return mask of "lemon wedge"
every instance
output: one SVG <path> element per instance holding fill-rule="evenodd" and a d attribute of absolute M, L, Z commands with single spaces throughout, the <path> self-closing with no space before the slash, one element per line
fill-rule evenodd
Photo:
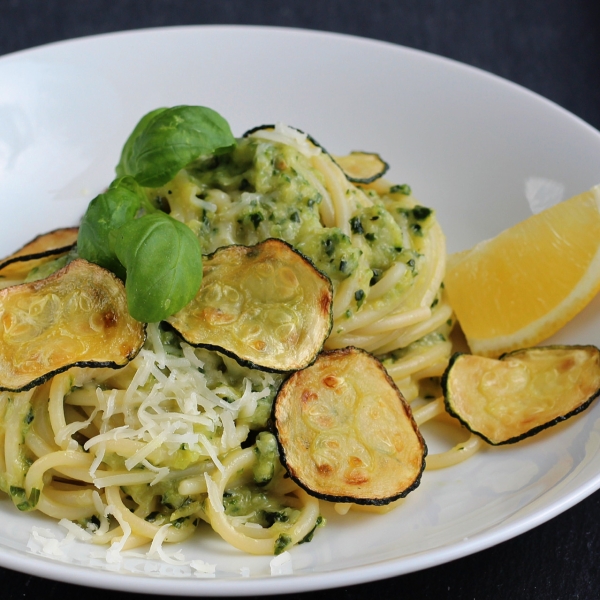
<path fill-rule="evenodd" d="M 445 285 L 450 302 L 460 323 L 472 352 L 486 356 L 495 356 L 516 349 L 534 345 L 551 336 L 585 307 L 600 290 L 600 185 L 530 217 L 499 234 L 495 238 L 481 242 L 469 250 L 457 253 L 449 257 Z"/>

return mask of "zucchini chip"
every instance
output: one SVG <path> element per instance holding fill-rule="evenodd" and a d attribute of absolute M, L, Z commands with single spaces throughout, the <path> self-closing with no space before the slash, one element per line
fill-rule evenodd
<path fill-rule="evenodd" d="M 0 279 L 8 283 L 4 286 L 0 281 L 0 287 L 5 287 L 13 282 L 19 282 L 25 279 L 30 271 L 69 252 L 76 244 L 78 232 L 78 227 L 72 227 L 55 230 L 38 236 L 11 255 L 0 260 Z"/>
<path fill-rule="evenodd" d="M 13 254 L 0 260 L 0 274 L 4 274 L 5 268 L 9 265 L 17 262 L 26 261 L 48 257 L 54 257 L 59 254 L 67 253 L 76 243 L 78 234 L 78 227 L 58 229 L 38 236 L 26 244 Z"/>
<path fill-rule="evenodd" d="M 0 293 L 0 391 L 24 391 L 41 384 L 52 376 L 74 366 L 85 367 L 109 367 L 116 368 L 126 365 L 138 352 L 145 341 L 145 326 L 129 316 L 124 285 L 118 278 L 104 268 L 77 258 L 67 266 L 45 279 L 4 289 Z"/>
<path fill-rule="evenodd" d="M 460 420 L 466 427 L 492 445 L 514 443 L 565 420 L 587 408 L 600 393 L 600 351 L 595 346 L 548 346 L 518 350 L 504 355 L 497 359 L 458 353 L 453 356 L 442 380 L 446 408 L 449 413 Z"/>
<path fill-rule="evenodd" d="M 389 166 L 378 154 L 359 151 L 352 151 L 349 155 L 332 157 L 344 173 L 349 181 L 353 183 L 366 184 L 371 183 L 380 178 L 387 172 Z"/>
<path fill-rule="evenodd" d="M 314 361 L 331 330 L 333 289 L 330 280 L 318 271 L 307 258 L 279 239 L 269 239 L 252 247 L 234 245 L 221 248 L 204 259 L 202 286 L 194 300 L 166 321 L 190 344 L 219 351 L 237 360 L 240 364 L 271 372 L 285 372 L 303 368 Z"/>
<path fill-rule="evenodd" d="M 259 132 L 264 131 L 274 131 L 278 127 L 274 124 L 266 124 L 254 127 L 246 131 L 242 136 L 242 138 L 245 138 L 253 136 Z M 309 134 L 300 129 L 290 126 L 286 126 L 304 136 L 305 135 L 308 142 L 325 153 L 329 154 L 326 149 Z"/>
<path fill-rule="evenodd" d="M 298 128 L 290 127 L 294 131 L 306 136 L 306 140 L 313 146 L 320 149 L 324 153 L 328 155 L 340 168 L 348 180 L 353 183 L 365 184 L 369 184 L 382 177 L 388 171 L 389 166 L 378 154 L 359 151 L 354 151 L 345 156 L 333 156 L 318 142 L 311 136 Z M 242 137 L 245 138 L 252 136 L 256 136 L 260 132 L 271 132 L 276 130 L 276 125 L 268 124 L 252 128 L 244 133 Z"/>
<path fill-rule="evenodd" d="M 282 461 L 290 476 L 311 495 L 330 501 L 375 505 L 384 505 L 405 496 L 419 485 L 427 451 L 425 443 L 412 416 L 410 408 L 380 362 L 367 352 L 353 347 L 322 353 L 313 365 L 292 375 L 282 386 L 275 401 L 274 422 Z"/>

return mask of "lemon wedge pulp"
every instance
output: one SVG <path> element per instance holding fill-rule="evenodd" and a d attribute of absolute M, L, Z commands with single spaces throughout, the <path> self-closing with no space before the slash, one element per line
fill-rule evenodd
<path fill-rule="evenodd" d="M 499 234 L 495 238 L 481 242 L 471 249 L 449 256 L 445 285 L 449 299 L 473 353 L 495 357 L 505 352 L 537 344 L 552 335 L 586 306 L 600 289 L 600 185 L 530 217 Z"/>

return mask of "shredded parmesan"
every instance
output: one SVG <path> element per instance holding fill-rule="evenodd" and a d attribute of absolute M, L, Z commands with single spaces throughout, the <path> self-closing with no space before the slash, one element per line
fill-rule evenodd
<path fill-rule="evenodd" d="M 218 208 L 216 204 L 201 199 L 196 197 L 194 193 L 190 197 L 190 201 L 192 204 L 209 212 L 216 212 Z"/>
<path fill-rule="evenodd" d="M 218 458 L 217 453 L 215 448 L 204 435 L 199 435 L 199 441 L 213 461 L 216 466 L 222 473 L 224 469 L 221 462 Z"/>
<path fill-rule="evenodd" d="M 103 461 L 106 449 L 106 446 L 104 442 L 101 442 L 98 446 L 95 457 L 89 470 L 89 474 L 93 479 L 99 466 Z"/>
<path fill-rule="evenodd" d="M 270 562 L 271 576 L 289 575 L 293 574 L 293 568 L 291 556 L 288 551 L 284 551 L 284 552 L 277 556 L 273 558 Z"/>
<path fill-rule="evenodd" d="M 125 461 L 125 467 L 129 470 L 133 469 L 136 466 L 150 454 L 161 446 L 166 440 L 170 432 L 171 433 L 169 425 L 157 435 L 152 440 L 139 450 L 131 457 Z"/>
<path fill-rule="evenodd" d="M 32 526 L 30 539 L 27 546 L 30 551 L 36 553 L 35 545 L 39 545 L 39 552 L 43 554 L 56 557 L 60 557 L 64 556 L 64 552 L 60 549 L 61 541 L 54 537 L 54 535 L 50 530 Z"/>
<path fill-rule="evenodd" d="M 89 439 L 84 445 L 84 450 L 88 451 L 92 446 L 111 440 L 126 439 L 135 437 L 135 432 L 130 430 L 129 426 L 122 426 L 110 430 L 105 433 L 102 433 Z"/>
<path fill-rule="evenodd" d="M 216 565 L 212 565 L 205 562 L 200 559 L 190 561 L 190 565 L 195 571 L 195 576 L 200 577 L 214 578 Z"/>
<path fill-rule="evenodd" d="M 112 514 L 117 520 L 123 532 L 123 535 L 112 540 L 110 548 L 106 552 L 106 561 L 109 563 L 116 563 L 122 560 L 121 552 L 123 549 L 127 540 L 131 534 L 131 526 L 125 521 L 121 512 L 114 505 L 108 505 L 105 510 L 105 516 Z"/>
<path fill-rule="evenodd" d="M 97 491 L 93 491 L 92 497 L 95 509 L 98 517 L 100 521 L 100 525 L 98 529 L 93 533 L 96 535 L 103 535 L 109 530 L 110 524 L 106 514 L 105 513 L 107 507 L 102 501 L 100 495 Z"/>
<path fill-rule="evenodd" d="M 146 556 L 148 558 L 153 558 L 157 557 L 165 563 L 175 565 L 180 565 L 185 563 L 185 558 L 180 550 L 175 553 L 170 555 L 166 553 L 163 547 L 163 543 L 165 540 L 171 525 L 167 524 L 160 527 L 160 528 L 154 537 L 150 548 Z"/>
<path fill-rule="evenodd" d="M 164 479 L 169 473 L 169 467 L 156 467 L 146 460 L 143 460 L 142 463 L 145 467 L 156 474 L 156 476 L 150 483 L 151 487 L 155 485 Z"/>
<path fill-rule="evenodd" d="M 181 346 L 184 356 L 190 363 L 194 367 L 197 369 L 204 369 L 204 364 L 196 355 L 192 347 L 186 343 L 182 343 Z"/>
<path fill-rule="evenodd" d="M 96 416 L 98 409 L 95 409 L 87 420 L 83 421 L 77 421 L 69 424 L 65 427 L 61 429 L 55 437 L 55 440 L 58 445 L 62 445 L 62 442 L 70 438 L 75 433 L 79 431 L 88 427 Z M 77 448 L 79 446 L 76 444 Z"/>
<path fill-rule="evenodd" d="M 77 539 L 83 541 L 90 541 L 93 536 L 88 532 L 75 523 L 64 518 L 59 521 L 58 524 L 66 529 L 68 533 L 72 538 Z"/>

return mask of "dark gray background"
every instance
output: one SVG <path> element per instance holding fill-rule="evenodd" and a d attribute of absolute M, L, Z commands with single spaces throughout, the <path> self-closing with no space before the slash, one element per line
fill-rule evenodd
<path fill-rule="evenodd" d="M 339 32 L 388 41 L 436 53 L 485 69 L 522 85 L 550 99 L 600 129 L 600 0 L 387 0 L 290 0 L 0 0 L 0 55 L 54 41 L 119 30 L 185 24 L 249 24 L 287 26 Z M 532 531 L 479 554 L 421 572 L 369 584 L 311 593 L 313 600 L 350 600 L 375 597 L 386 598 L 481 600 L 548 599 L 600 599 L 600 491 L 558 517 Z M 135 597 L 131 594 L 87 589 L 0 569 L 1 594 L 4 600 L 23 598 L 104 598 L 107 593 L 115 600 Z M 291 594 L 289 600 L 306 600 L 310 594 Z"/>

